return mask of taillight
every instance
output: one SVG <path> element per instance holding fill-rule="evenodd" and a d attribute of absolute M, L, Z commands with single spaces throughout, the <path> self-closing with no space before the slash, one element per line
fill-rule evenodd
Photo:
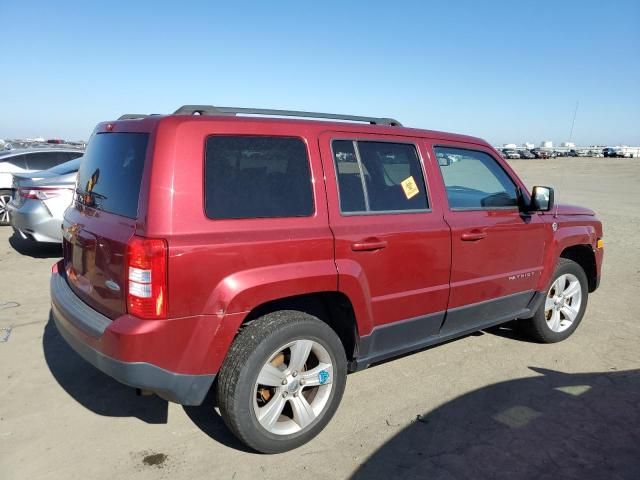
<path fill-rule="evenodd" d="M 127 246 L 127 274 L 128 278 L 127 291 L 127 312 L 143 319 L 157 319 L 166 317 L 167 309 L 167 270 L 167 245 L 164 239 L 152 239 L 133 236 Z"/>
<path fill-rule="evenodd" d="M 56 197 L 62 193 L 66 190 L 71 190 L 65 188 L 43 187 L 33 187 L 29 188 L 19 188 L 18 192 L 19 192 L 20 197 L 27 199 L 32 199 L 47 200 Z"/>

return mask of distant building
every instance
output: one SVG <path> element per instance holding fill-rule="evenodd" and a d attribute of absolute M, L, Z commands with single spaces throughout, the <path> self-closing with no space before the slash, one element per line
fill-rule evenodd
<path fill-rule="evenodd" d="M 511 143 L 507 144 L 503 144 L 503 148 L 512 149 L 516 149 L 517 147 L 518 146 L 514 143 Z"/>
<path fill-rule="evenodd" d="M 541 148 L 546 148 L 550 149 L 553 148 L 553 142 L 551 141 L 545 141 L 541 142 Z"/>
<path fill-rule="evenodd" d="M 574 142 L 564 142 L 560 145 L 563 147 L 568 148 L 575 148 L 575 146 L 576 146 Z"/>
<path fill-rule="evenodd" d="M 533 149 L 535 146 L 535 144 L 528 142 L 526 142 L 523 144 L 526 149 L 529 150 Z"/>

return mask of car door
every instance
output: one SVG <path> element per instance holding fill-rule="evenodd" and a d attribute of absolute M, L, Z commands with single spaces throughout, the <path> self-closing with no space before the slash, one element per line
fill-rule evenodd
<path fill-rule="evenodd" d="M 537 215 L 524 213 L 519 208 L 519 195 L 524 189 L 507 165 L 491 149 L 478 145 L 443 143 L 437 143 L 431 147 L 439 166 L 441 187 L 448 202 L 444 215 L 452 234 L 451 286 L 447 315 L 441 330 L 443 336 L 479 328 L 490 323 L 512 319 L 527 312 L 527 307 L 534 296 L 536 284 L 542 272 L 544 247 L 548 239 L 547 228 Z"/>
<path fill-rule="evenodd" d="M 359 325 L 361 338 L 359 357 L 378 358 L 410 349 L 424 339 L 438 333 L 447 305 L 450 261 L 450 234 L 440 206 L 431 201 L 429 193 L 430 179 L 424 175 L 423 156 L 418 139 L 381 135 L 358 134 L 343 132 L 327 132 L 320 136 L 320 146 L 325 174 L 330 226 L 335 239 L 335 255 L 339 278 L 339 289 L 353 301 Z"/>

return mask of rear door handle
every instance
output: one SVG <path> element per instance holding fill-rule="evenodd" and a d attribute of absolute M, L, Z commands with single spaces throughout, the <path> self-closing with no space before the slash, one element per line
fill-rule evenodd
<path fill-rule="evenodd" d="M 387 241 L 382 240 L 376 238 L 366 239 L 359 242 L 353 243 L 350 248 L 354 251 L 366 251 L 379 250 L 385 248 L 387 245 Z"/>
<path fill-rule="evenodd" d="M 477 241 L 483 239 L 487 236 L 487 233 L 483 231 L 475 230 L 471 230 L 473 231 L 463 233 L 461 236 L 461 240 L 464 241 Z"/>

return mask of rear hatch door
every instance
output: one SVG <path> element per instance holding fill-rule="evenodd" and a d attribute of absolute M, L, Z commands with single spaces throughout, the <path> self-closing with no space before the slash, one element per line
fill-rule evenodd
<path fill-rule="evenodd" d="M 126 312 L 126 245 L 137 229 L 138 208 L 149 137 L 149 133 L 104 133 L 94 134 L 89 144 L 80 167 L 72 206 L 65 211 L 63 239 L 64 263 L 69 284 L 76 294 L 92 307 L 112 319 Z"/>

